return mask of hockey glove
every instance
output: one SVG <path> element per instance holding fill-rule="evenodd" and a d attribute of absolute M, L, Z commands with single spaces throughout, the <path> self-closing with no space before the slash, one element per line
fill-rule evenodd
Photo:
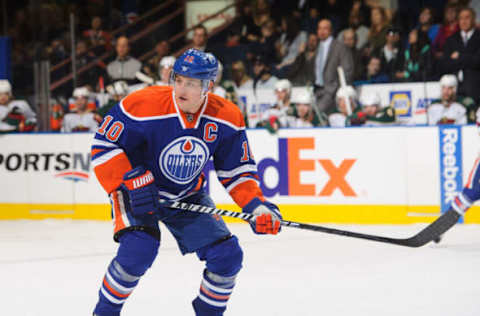
<path fill-rule="evenodd" d="M 158 191 L 154 183 L 154 178 L 152 173 L 141 166 L 139 166 L 124 174 L 123 181 L 121 186 L 123 190 L 127 192 L 129 199 L 132 212 L 134 216 L 143 216 L 141 215 L 151 214 L 159 209 L 160 205 L 158 198 Z"/>
<path fill-rule="evenodd" d="M 282 219 L 281 213 L 276 205 L 267 201 L 263 202 L 258 198 L 255 198 L 250 202 L 243 208 L 243 212 L 252 214 L 257 216 L 253 219 L 255 220 L 250 221 L 250 225 L 255 234 L 271 234 L 275 235 L 279 232 L 281 227 L 280 222 Z"/>

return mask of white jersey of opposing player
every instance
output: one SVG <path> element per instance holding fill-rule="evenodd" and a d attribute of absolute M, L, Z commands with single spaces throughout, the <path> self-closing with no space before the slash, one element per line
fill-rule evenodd
<path fill-rule="evenodd" d="M 288 127 L 295 128 L 306 128 L 313 127 L 313 125 L 312 123 L 301 119 L 294 116 L 287 116 L 287 123 Z"/>
<path fill-rule="evenodd" d="M 450 106 L 447 107 L 440 103 L 435 103 L 429 106 L 427 111 L 428 123 L 430 125 L 436 125 L 443 119 L 447 119 L 448 123 L 455 124 L 467 124 L 467 119 L 466 110 L 464 106 L 457 102 L 453 102 Z"/>
<path fill-rule="evenodd" d="M 263 121 L 269 121 L 271 117 L 276 117 L 280 125 L 280 127 L 288 127 L 288 117 L 287 112 L 289 107 L 287 106 L 279 106 L 277 103 L 276 106 L 272 107 L 267 110 L 262 114 L 261 119 Z"/>
<path fill-rule="evenodd" d="M 329 125 L 332 127 L 345 127 L 346 125 L 346 117 L 344 114 L 340 113 L 333 113 L 328 116 Z"/>
<path fill-rule="evenodd" d="M 22 100 L 13 100 L 8 103 L 8 104 L 4 106 L 0 105 L 0 120 L 1 120 L 5 119 L 8 114 L 16 108 L 17 108 L 17 111 L 24 115 L 27 121 L 36 121 L 36 114 L 30 107 L 26 101 Z"/>
<path fill-rule="evenodd" d="M 215 86 L 215 88 L 213 90 L 213 94 L 220 96 L 220 97 L 225 98 L 226 96 L 226 90 L 221 86 Z"/>
<path fill-rule="evenodd" d="M 64 116 L 63 121 L 62 128 L 62 132 L 85 131 L 89 131 L 93 132 L 97 130 L 98 124 L 94 117 L 94 113 L 89 112 L 81 114 L 75 113 L 69 113 Z"/>
<path fill-rule="evenodd" d="M 30 107 L 26 101 L 22 100 L 12 100 L 6 105 L 0 105 L 0 126 L 0 130 L 5 131 L 10 131 L 15 130 L 15 127 L 1 121 L 3 121 L 8 115 L 11 112 L 15 109 L 24 116 L 27 122 L 36 123 L 36 114 Z"/>
<path fill-rule="evenodd" d="M 170 85 L 169 82 L 160 81 L 156 81 L 155 84 L 157 86 L 168 86 Z"/>

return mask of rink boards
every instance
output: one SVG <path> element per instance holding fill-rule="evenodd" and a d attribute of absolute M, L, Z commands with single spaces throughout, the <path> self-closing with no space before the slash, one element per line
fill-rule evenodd
<path fill-rule="evenodd" d="M 285 218 L 297 221 L 316 222 L 382 224 L 401 224 L 432 221 L 442 209 L 446 208 L 455 194 L 465 184 L 478 153 L 480 142 L 476 126 L 448 126 L 442 127 L 387 127 L 334 129 L 330 128 L 281 130 L 276 136 L 264 130 L 248 130 L 251 150 L 258 165 L 258 172 L 261 180 L 260 185 L 268 198 L 279 205 Z M 0 136 L 0 219 L 31 219 L 60 218 L 108 220 L 111 213 L 107 198 L 91 170 L 90 157 L 90 145 L 94 134 L 76 134 L 20 134 L 4 135 Z M 212 162 L 208 162 L 205 171 L 209 182 L 207 188 L 216 203 L 221 207 L 238 210 L 215 176 Z M 465 223 L 480 223 L 480 207 L 474 207 L 465 218 Z"/>

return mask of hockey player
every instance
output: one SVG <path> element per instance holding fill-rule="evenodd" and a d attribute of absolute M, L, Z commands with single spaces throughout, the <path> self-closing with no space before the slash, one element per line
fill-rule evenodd
<path fill-rule="evenodd" d="M 395 123 L 395 110 L 392 106 L 382 107 L 381 102 L 379 95 L 375 92 L 368 92 L 363 94 L 360 98 L 361 109 L 351 114 L 347 119 L 350 123 L 350 125 L 355 126 L 363 125 L 364 126 L 374 126 L 389 125 Z"/>
<path fill-rule="evenodd" d="M 62 124 L 61 132 L 83 132 L 90 131 L 92 132 L 96 130 L 98 123 L 95 119 L 95 114 L 91 111 L 88 108 L 90 93 L 90 91 L 85 87 L 74 88 L 73 96 L 75 100 L 74 105 L 75 111 L 69 113 L 64 116 Z"/>
<path fill-rule="evenodd" d="M 0 132 L 14 132 L 12 131 L 25 132 L 32 131 L 36 126 L 36 115 L 25 100 L 15 100 L 13 99 L 11 83 L 7 80 L 0 80 Z"/>
<path fill-rule="evenodd" d="M 100 123 L 101 122 L 110 109 L 118 103 L 122 99 L 128 94 L 129 87 L 126 81 L 117 81 L 112 84 L 107 86 L 106 89 L 109 95 L 110 99 L 107 103 L 95 112 L 101 117 Z"/>
<path fill-rule="evenodd" d="M 94 315 L 104 316 L 119 315 L 124 303 L 155 258 L 160 242 L 159 220 L 165 224 L 177 241 L 182 254 L 195 252 L 200 260 L 206 263 L 198 295 L 191 303 L 197 316 L 223 316 L 229 298 L 234 288 L 236 277 L 242 266 L 243 253 L 236 237 L 232 235 L 221 218 L 207 214 L 191 213 L 165 208 L 159 202 L 158 198 L 214 206 L 213 200 L 203 191 L 204 177 L 201 170 L 212 156 L 218 178 L 237 204 L 246 212 L 257 216 L 250 226 L 256 234 L 275 234 L 279 232 L 281 215 L 277 207 L 265 200 L 257 182 L 256 165 L 249 150 L 244 121 L 238 107 L 224 99 L 208 92 L 212 87 L 217 74 L 217 60 L 213 55 L 190 48 L 176 60 L 172 74 L 173 87 L 152 86 L 129 95 L 110 111 L 97 131 L 92 147 L 92 162 L 97 178 L 111 199 L 114 228 L 114 239 L 120 243 L 117 254 L 110 264 L 102 282 Z"/>
<path fill-rule="evenodd" d="M 170 78 L 173 66 L 176 60 L 174 56 L 164 56 L 159 63 L 159 75 L 160 81 L 156 81 L 156 85 L 161 86 L 168 86 L 170 83 Z"/>
<path fill-rule="evenodd" d="M 350 103 L 352 114 L 357 110 L 357 99 L 356 101 L 357 95 L 355 89 L 351 86 L 344 86 L 346 87 L 341 87 L 337 90 L 336 95 L 337 110 L 329 115 L 328 118 L 329 125 L 332 127 L 345 127 L 351 124 L 347 118 L 348 113 L 347 110 L 347 97 L 350 101 Z"/>
<path fill-rule="evenodd" d="M 214 86 L 212 92 L 213 93 L 217 95 L 223 97 L 221 98 L 226 98 L 227 94 L 227 93 L 226 89 L 222 86 L 223 70 L 223 66 L 221 62 L 219 60 L 218 63 L 218 69 L 217 76 L 215 79 Z"/>
<path fill-rule="evenodd" d="M 447 124 L 467 124 L 467 111 L 465 106 L 457 101 L 457 88 L 458 82 L 455 75 L 448 74 L 442 76 L 440 80 L 441 92 L 441 99 L 432 101 L 432 103 L 428 108 L 427 112 L 428 122 L 429 125 Z"/>
<path fill-rule="evenodd" d="M 274 91 L 277 99 L 275 104 L 268 109 L 262 114 L 261 121 L 257 125 L 257 127 L 265 127 L 268 131 L 272 133 L 277 133 L 278 129 L 283 127 L 287 127 L 287 115 L 294 115 L 295 106 L 291 104 L 291 91 L 292 87 L 291 82 L 287 79 L 281 79 L 276 82 L 274 86 Z"/>
<path fill-rule="evenodd" d="M 294 103 L 294 111 L 287 116 L 287 126 L 293 128 L 302 128 L 318 126 L 319 125 L 319 121 L 315 114 L 313 108 L 314 98 L 313 93 L 307 89 L 297 93 L 292 96 L 292 100 Z"/>

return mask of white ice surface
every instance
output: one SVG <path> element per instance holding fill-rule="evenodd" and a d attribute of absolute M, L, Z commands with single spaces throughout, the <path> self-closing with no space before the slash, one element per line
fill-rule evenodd
<path fill-rule="evenodd" d="M 271 315 L 395 316 L 469 316 L 480 315 L 480 225 L 459 225 L 453 228 L 438 245 L 432 244 L 417 249 L 407 248 L 319 233 L 286 228 L 279 236 L 256 236 L 244 224 L 229 224 L 230 229 L 239 237 L 245 253 L 244 268 L 240 273 L 225 316 Z M 90 315 L 97 298 L 98 289 L 106 267 L 115 253 L 116 245 L 111 238 L 111 224 L 106 222 L 74 221 L 0 221 L 0 315 L 35 315 L 58 316 Z M 190 303 L 197 293 L 203 265 L 194 255 L 181 256 L 171 235 L 163 228 L 162 245 L 157 260 L 126 303 L 122 315 L 193 315 Z M 407 237 L 419 231 L 424 225 L 401 226 L 334 226 L 344 229 L 396 237 Z"/>

